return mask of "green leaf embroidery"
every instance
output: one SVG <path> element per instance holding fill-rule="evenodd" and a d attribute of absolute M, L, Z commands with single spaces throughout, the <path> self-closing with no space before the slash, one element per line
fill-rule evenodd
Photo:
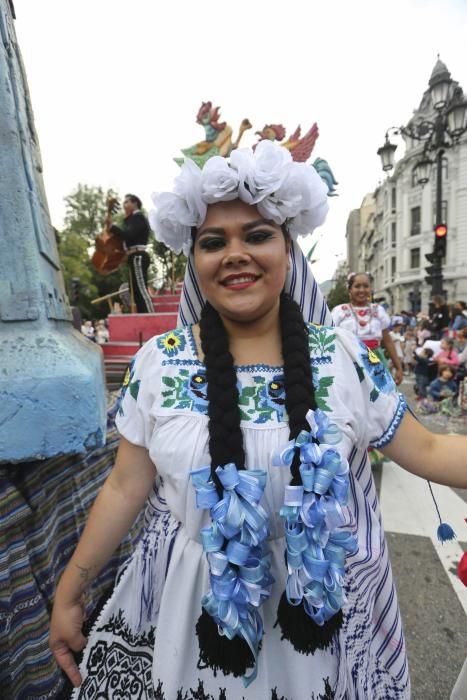
<path fill-rule="evenodd" d="M 240 416 L 241 420 L 250 421 L 251 419 L 249 415 L 240 409 Z"/>
<path fill-rule="evenodd" d="M 167 399 L 162 403 L 162 407 L 171 407 L 175 405 L 176 399 Z"/>
<path fill-rule="evenodd" d="M 241 397 L 254 397 L 257 391 L 255 387 L 244 387 L 241 392 Z"/>
<path fill-rule="evenodd" d="M 176 384 L 174 379 L 170 377 L 164 376 L 162 378 L 162 382 L 166 385 L 170 387 L 175 387 Z"/>
<path fill-rule="evenodd" d="M 329 406 L 323 398 L 315 394 L 315 396 L 318 408 L 322 410 L 322 411 L 329 412 L 331 410 Z"/>
<path fill-rule="evenodd" d="M 369 397 L 371 402 L 374 402 L 379 397 L 379 393 L 381 393 L 374 387 L 370 393 L 370 395 Z"/>
<path fill-rule="evenodd" d="M 360 382 L 363 382 L 365 378 L 365 374 L 363 368 L 359 365 L 356 363 L 354 363 Z"/>
<path fill-rule="evenodd" d="M 138 395 L 140 384 L 140 380 L 137 380 L 137 381 L 130 383 L 129 387 L 130 395 L 136 400 Z"/>

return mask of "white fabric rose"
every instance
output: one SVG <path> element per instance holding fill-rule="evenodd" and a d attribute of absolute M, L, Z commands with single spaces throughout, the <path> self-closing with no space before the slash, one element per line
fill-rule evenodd
<path fill-rule="evenodd" d="M 209 159 L 202 170 L 202 197 L 204 202 L 211 204 L 221 201 L 228 201 L 236 199 L 239 195 L 238 190 L 239 181 L 237 172 L 230 167 L 226 159 L 221 156 L 214 156 Z"/>
<path fill-rule="evenodd" d="M 174 193 L 180 197 L 185 203 L 185 207 L 179 208 L 180 220 L 183 225 L 191 227 L 200 227 L 206 216 L 207 207 L 202 197 L 202 171 L 193 160 L 187 158 L 182 165 L 180 173 L 174 181 Z"/>
<path fill-rule="evenodd" d="M 275 192 L 257 204 L 258 209 L 262 215 L 280 224 L 298 214 L 300 210 L 308 205 L 309 194 L 304 181 L 304 174 L 299 166 L 304 164 L 289 163 L 284 169 L 284 178 L 281 184 Z"/>
<path fill-rule="evenodd" d="M 254 187 L 253 178 L 254 180 L 254 163 L 252 149 L 235 149 L 230 156 L 230 167 L 237 172 L 238 180 L 238 196 L 245 203 L 250 204 L 254 204 L 254 195 L 257 195 L 256 190 L 253 191 L 249 188 Z"/>
<path fill-rule="evenodd" d="M 156 239 L 170 248 L 177 254 L 181 252 L 188 254 L 191 244 L 191 227 L 182 223 L 180 217 L 181 211 L 183 219 L 188 216 L 188 212 L 185 201 L 178 196 L 170 192 L 165 192 L 160 194 L 154 193 L 152 199 L 155 209 L 149 210 L 149 221 L 152 229 L 155 233 Z"/>
<path fill-rule="evenodd" d="M 290 152 L 268 140 L 263 140 L 256 147 L 254 153 L 249 149 L 236 149 L 231 156 L 231 166 L 237 170 L 239 179 L 239 197 L 248 204 L 256 204 L 278 190 L 286 177 L 288 166 L 293 162 Z"/>
<path fill-rule="evenodd" d="M 298 213 L 288 222 L 288 226 L 290 234 L 295 237 L 312 233 L 314 229 L 323 224 L 329 210 L 328 197 L 328 187 L 318 174 L 313 166 L 301 164 L 296 165 L 303 165 L 304 169 L 303 187 L 307 194 L 304 198 L 303 205 Z"/>

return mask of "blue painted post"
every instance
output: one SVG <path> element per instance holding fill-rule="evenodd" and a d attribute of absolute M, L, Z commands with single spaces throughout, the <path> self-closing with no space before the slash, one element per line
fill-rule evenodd
<path fill-rule="evenodd" d="M 13 26 L 12 3 L 7 0 L 0 0 L 0 443 L 0 463 L 10 463 L 48 458 L 60 454 L 78 453 L 103 444 L 105 437 L 105 391 L 102 352 L 98 346 L 86 339 L 72 327 L 70 310 L 60 266 L 54 232 L 50 220 L 43 183 L 41 157 L 24 69 Z"/>

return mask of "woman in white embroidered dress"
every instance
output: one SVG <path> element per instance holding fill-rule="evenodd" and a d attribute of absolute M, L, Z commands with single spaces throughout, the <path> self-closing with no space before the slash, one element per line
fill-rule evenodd
<path fill-rule="evenodd" d="M 349 302 L 332 308 L 332 317 L 335 325 L 353 333 L 384 361 L 384 355 L 381 349 L 381 345 L 389 356 L 395 369 L 394 377 L 396 384 L 400 384 L 403 377 L 403 368 L 389 331 L 391 321 L 389 316 L 381 305 L 371 302 L 372 295 L 371 280 L 367 273 L 349 273 L 348 281 Z"/>
<path fill-rule="evenodd" d="M 96 501 L 79 544 L 57 586 L 49 641 L 58 663 L 75 686 L 74 697 L 185 700 L 254 700 L 409 699 L 410 689 L 403 635 L 377 497 L 365 447 L 371 442 L 416 475 L 453 486 L 467 487 L 466 437 L 431 435 L 405 411 L 405 404 L 383 364 L 346 330 L 303 323 L 303 296 L 287 275 L 296 246 L 293 238 L 320 224 L 326 211 L 326 194 L 310 166 L 292 163 L 285 149 L 264 141 L 255 151 L 234 151 L 229 164 L 218 158 L 201 172 L 189 160 L 182 168 L 174 194 L 158 195 L 156 229 L 160 238 L 177 250 L 192 245 L 191 261 L 205 302 L 199 322 L 149 340 L 136 355 L 125 384 L 117 424 L 122 436 L 116 464 Z M 87 639 L 83 635 L 82 592 L 110 556 L 146 503 L 145 533 Z M 71 652 L 85 649 L 79 669 Z"/>

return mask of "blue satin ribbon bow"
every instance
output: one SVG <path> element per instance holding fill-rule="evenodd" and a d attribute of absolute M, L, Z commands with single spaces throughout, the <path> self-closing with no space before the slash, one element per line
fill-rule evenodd
<path fill-rule="evenodd" d="M 257 661 L 259 645 L 263 635 L 263 625 L 259 609 L 261 605 L 270 595 L 271 586 L 274 580 L 270 573 L 270 556 L 266 551 L 265 543 L 269 533 L 266 511 L 259 505 L 266 483 L 266 472 L 261 470 L 237 470 L 235 464 L 230 463 L 215 470 L 224 490 L 221 500 L 211 477 L 211 467 L 204 467 L 190 472 L 196 493 L 197 507 L 210 510 L 212 525 L 201 530 L 200 535 L 209 566 L 210 589 L 201 602 L 203 607 L 217 623 L 219 633 L 231 639 L 236 636 L 242 637 L 248 645 L 254 657 L 254 669 L 242 679 L 246 688 L 257 676 Z"/>
<path fill-rule="evenodd" d="M 299 451 L 302 486 L 285 486 L 284 504 L 279 513 L 285 520 L 286 554 L 288 572 L 286 595 L 290 604 L 299 605 L 303 601 L 306 612 L 317 624 L 322 625 L 341 609 L 346 600 L 343 588 L 345 559 L 347 554 L 356 552 L 357 541 L 349 531 L 339 530 L 345 522 L 342 508 L 347 502 L 349 487 L 349 464 L 333 446 L 341 442 L 342 434 L 338 426 L 320 409 L 308 411 L 306 418 L 311 431 L 301 431 L 295 440 L 290 441 L 283 447 L 272 453 L 272 466 L 290 468 L 295 452 Z"/>

